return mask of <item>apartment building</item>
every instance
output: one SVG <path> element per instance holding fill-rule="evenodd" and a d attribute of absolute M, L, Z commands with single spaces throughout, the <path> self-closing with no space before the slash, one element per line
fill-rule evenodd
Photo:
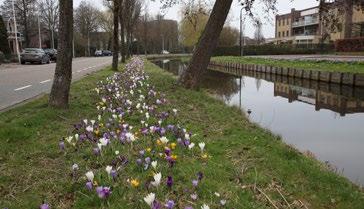
<path fill-rule="evenodd" d="M 283 43 L 292 44 L 316 44 L 320 43 L 324 29 L 320 19 L 320 13 L 318 5 L 317 7 L 314 7 L 302 10 L 298 10 L 292 9 L 290 13 L 276 16 L 275 38 L 274 43 L 279 44 Z M 364 15 L 363 11 L 353 8 L 352 23 L 352 37 L 359 37 L 364 36 Z M 330 34 L 330 40 L 333 41 L 344 38 L 344 31 L 342 31 Z M 341 22 L 342 25 L 347 24 L 342 17 Z"/>

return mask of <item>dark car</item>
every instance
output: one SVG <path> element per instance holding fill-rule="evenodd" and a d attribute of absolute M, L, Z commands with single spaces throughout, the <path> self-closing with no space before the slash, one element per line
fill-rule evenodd
<path fill-rule="evenodd" d="M 57 59 L 57 50 L 55 49 L 44 49 L 45 53 L 49 55 L 51 61 L 55 61 L 56 63 Z"/>
<path fill-rule="evenodd" d="M 109 50 L 102 50 L 102 56 L 112 56 L 112 52 Z"/>
<path fill-rule="evenodd" d="M 26 62 L 43 64 L 45 63 L 49 64 L 50 62 L 50 57 L 43 49 L 35 48 L 25 48 L 23 52 L 21 54 L 21 64 L 25 64 Z"/>

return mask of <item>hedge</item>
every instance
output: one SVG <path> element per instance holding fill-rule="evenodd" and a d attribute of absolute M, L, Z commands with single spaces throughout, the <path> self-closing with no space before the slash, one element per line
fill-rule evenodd
<path fill-rule="evenodd" d="M 244 55 L 277 55 L 300 54 L 307 54 L 328 53 L 334 51 L 334 46 L 331 44 L 326 44 L 322 45 L 318 44 L 303 45 L 293 45 L 283 44 L 279 45 L 271 44 L 265 44 L 263 45 L 249 45 L 244 47 Z M 214 56 L 240 56 L 240 46 L 234 46 L 232 47 L 218 47 L 214 52 Z"/>
<path fill-rule="evenodd" d="M 335 48 L 337 52 L 355 52 L 364 51 L 364 37 L 360 37 L 356 38 L 352 38 L 344 39 L 340 39 L 335 42 Z"/>

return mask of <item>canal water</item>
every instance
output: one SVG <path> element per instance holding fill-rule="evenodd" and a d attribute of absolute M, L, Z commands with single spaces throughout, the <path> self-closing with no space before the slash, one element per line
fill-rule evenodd
<path fill-rule="evenodd" d="M 233 75 L 225 73 L 210 71 L 207 76 L 203 86 L 211 90 L 216 96 L 227 104 L 239 107 L 248 114 L 250 121 L 270 130 L 274 133 L 281 136 L 284 141 L 304 152 L 309 151 L 318 159 L 334 168 L 338 173 L 344 175 L 356 184 L 364 185 L 364 88 L 352 87 L 306 80 L 261 74 L 249 75 Z M 187 64 L 177 60 L 154 60 L 153 62 L 162 68 L 176 75 L 181 75 Z"/>

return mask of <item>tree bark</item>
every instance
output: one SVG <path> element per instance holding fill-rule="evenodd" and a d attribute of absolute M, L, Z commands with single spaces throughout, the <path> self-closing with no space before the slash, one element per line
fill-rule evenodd
<path fill-rule="evenodd" d="M 114 25 L 113 34 L 113 52 L 112 69 L 115 71 L 119 70 L 118 69 L 118 62 L 119 44 L 119 38 L 118 34 L 119 28 L 119 16 L 120 4 L 120 0 L 114 0 L 113 15 L 113 21 Z"/>
<path fill-rule="evenodd" d="M 60 14 L 59 25 L 59 30 L 58 51 L 57 62 L 55 71 L 54 78 L 49 100 L 49 105 L 53 107 L 62 108 L 67 108 L 69 103 L 69 94 L 72 77 L 72 55 L 72 51 L 73 29 L 73 0 L 63 0 L 59 2 L 59 10 Z"/>
<path fill-rule="evenodd" d="M 219 37 L 228 14 L 233 1 L 234 0 L 216 0 L 211 14 L 204 30 L 200 38 L 197 46 L 194 52 L 188 67 L 185 72 L 181 77 L 180 82 L 187 88 L 197 88 L 204 75 L 206 71 L 211 58 L 213 52 L 216 47 Z"/>
<path fill-rule="evenodd" d="M 353 14 L 353 0 L 346 0 L 344 1 L 345 15 L 344 13 L 345 20 L 343 26 L 344 24 L 344 38 L 351 38 L 352 34 L 352 30 L 353 20 L 352 22 Z"/>
<path fill-rule="evenodd" d="M 126 62 L 125 53 L 126 55 L 125 48 L 125 30 L 125 20 L 124 15 L 125 7 L 124 0 L 120 0 L 120 9 L 119 13 L 120 25 L 121 31 L 120 29 L 121 43 L 121 51 L 120 49 L 121 55 L 121 62 L 124 63 Z"/>

